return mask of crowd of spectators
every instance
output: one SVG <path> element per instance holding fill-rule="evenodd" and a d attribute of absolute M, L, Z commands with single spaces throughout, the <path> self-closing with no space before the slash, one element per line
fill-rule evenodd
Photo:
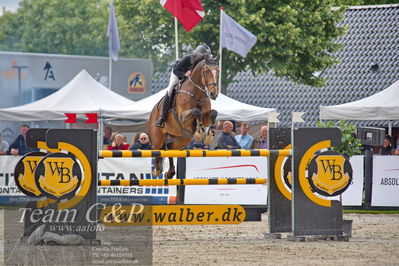
<path fill-rule="evenodd" d="M 269 144 L 267 139 L 268 133 L 268 127 L 264 124 L 260 129 L 260 138 L 255 138 L 249 134 L 250 125 L 246 122 L 241 122 L 239 129 L 241 134 L 238 134 L 234 131 L 235 125 L 232 121 L 224 121 L 222 124 L 222 131 L 216 141 L 215 149 L 269 149 Z M 143 132 L 136 134 L 133 138 L 130 145 L 128 144 L 124 135 L 119 133 L 113 133 L 112 128 L 108 126 L 104 128 L 103 143 L 103 149 L 112 150 L 149 150 L 153 149 L 150 139 L 147 133 Z M 20 133 L 12 143 L 10 144 L 2 138 L 1 132 L 0 135 L 0 155 L 23 155 L 29 152 L 39 150 L 28 147 L 26 143 L 26 133 L 29 129 L 29 125 L 21 125 L 20 129 Z M 382 146 L 379 151 L 379 155 L 399 155 L 399 141 L 397 141 L 395 146 L 390 135 L 386 135 Z M 187 145 L 186 149 L 212 149 L 211 145 L 205 145 L 201 140 L 197 140 L 193 138 L 191 142 Z"/>

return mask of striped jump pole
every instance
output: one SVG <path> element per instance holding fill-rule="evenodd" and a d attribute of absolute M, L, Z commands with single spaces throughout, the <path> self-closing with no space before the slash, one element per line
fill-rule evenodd
<path fill-rule="evenodd" d="M 254 184 L 265 184 L 267 180 L 266 178 L 220 178 L 216 179 L 153 179 L 131 180 L 101 180 L 98 182 L 98 186 L 164 186 L 187 185 L 218 185 L 241 184 L 247 184 L 245 185 Z"/>
<path fill-rule="evenodd" d="M 268 157 L 272 154 L 276 154 L 278 156 L 289 156 L 293 153 L 290 149 L 280 150 L 254 149 L 244 150 L 246 149 L 237 149 L 235 150 L 132 150 L 134 151 L 126 150 L 117 150 L 113 151 L 109 150 L 100 150 L 98 154 L 99 158 L 118 158 L 125 157 L 129 158 L 134 157 L 177 157 L 181 158 L 184 157 L 228 157 L 259 156 L 263 156 Z"/>

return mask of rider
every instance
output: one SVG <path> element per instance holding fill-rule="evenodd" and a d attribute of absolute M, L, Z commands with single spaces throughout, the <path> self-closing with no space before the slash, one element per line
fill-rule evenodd
<path fill-rule="evenodd" d="M 209 47 L 205 44 L 201 44 L 192 53 L 185 56 L 173 66 L 173 69 L 171 73 L 169 84 L 167 88 L 167 92 L 164 98 L 161 114 L 159 118 L 156 122 L 156 126 L 163 128 L 165 123 L 170 103 L 171 96 L 174 88 L 177 83 L 186 76 L 190 76 L 191 72 L 200 61 L 204 59 L 206 54 L 210 55 L 211 51 Z"/>

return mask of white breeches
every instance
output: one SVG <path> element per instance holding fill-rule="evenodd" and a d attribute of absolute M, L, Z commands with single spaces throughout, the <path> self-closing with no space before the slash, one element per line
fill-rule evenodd
<path fill-rule="evenodd" d="M 170 97 L 172 93 L 174 87 L 178 84 L 179 80 L 179 78 L 173 73 L 173 69 L 170 76 L 170 79 L 169 84 L 167 88 L 167 92 L 169 96 Z"/>

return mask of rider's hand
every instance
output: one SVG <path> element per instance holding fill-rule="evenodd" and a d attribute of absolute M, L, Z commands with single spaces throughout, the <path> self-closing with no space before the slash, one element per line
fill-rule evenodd
<path fill-rule="evenodd" d="M 188 70 L 185 74 L 185 76 L 190 76 L 191 74 L 191 70 Z"/>

